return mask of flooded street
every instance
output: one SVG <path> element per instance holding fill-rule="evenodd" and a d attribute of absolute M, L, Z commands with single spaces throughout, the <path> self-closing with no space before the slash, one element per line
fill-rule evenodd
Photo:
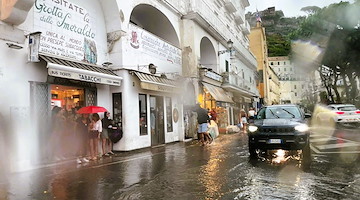
<path fill-rule="evenodd" d="M 154 148 L 125 153 L 118 153 L 116 156 L 88 164 L 78 165 L 74 161 L 20 173 L 13 174 L 2 179 L 0 186 L 0 199 L 307 199 L 357 199 L 360 191 L 360 175 L 359 154 L 353 150 L 349 153 L 328 153 L 319 147 L 325 144 L 312 143 L 313 152 L 310 169 L 304 171 L 298 161 L 291 161 L 281 164 L 272 164 L 261 159 L 250 160 L 248 156 L 247 141 L 247 136 L 243 134 L 232 134 L 230 135 L 223 135 L 216 139 L 213 144 L 203 147 L 198 145 L 195 141 L 186 143 L 176 143 Z M 315 141 L 319 141 L 319 136 L 312 139 Z M 348 133 L 350 137 L 356 133 Z M 355 139 L 354 144 L 359 144 Z M 345 141 L 350 142 L 349 137 Z"/>

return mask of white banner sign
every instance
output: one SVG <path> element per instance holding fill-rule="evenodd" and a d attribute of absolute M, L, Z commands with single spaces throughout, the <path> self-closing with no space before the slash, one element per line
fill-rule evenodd
<path fill-rule="evenodd" d="M 97 50 L 95 41 L 96 39 L 96 33 L 91 24 L 92 19 L 86 9 L 69 1 L 59 0 L 35 0 L 34 9 L 34 30 L 43 32 L 41 34 L 39 52 L 50 54 L 62 57 L 65 57 L 90 63 L 96 64 L 97 60 Z"/>
<path fill-rule="evenodd" d="M 149 55 L 158 59 L 160 59 L 175 65 L 181 65 L 181 49 L 178 48 L 166 42 L 154 35 L 130 23 L 129 25 L 130 35 L 130 46 L 135 49 L 140 51 L 141 52 Z"/>
<path fill-rule="evenodd" d="M 105 78 L 105 77 L 91 75 L 86 73 L 87 72 L 81 73 L 79 73 L 62 70 L 51 68 L 48 69 L 48 74 L 51 76 L 59 77 L 64 78 L 78 80 L 89 82 L 97 83 L 102 84 L 112 85 L 116 86 L 120 86 L 121 85 L 121 81 L 116 79 Z"/>

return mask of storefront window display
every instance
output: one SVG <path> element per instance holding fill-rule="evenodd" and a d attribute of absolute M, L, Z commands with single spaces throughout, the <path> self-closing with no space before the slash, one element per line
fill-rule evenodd
<path fill-rule="evenodd" d="M 225 102 L 220 102 L 215 100 L 208 91 L 204 88 L 203 100 L 202 107 L 209 110 L 209 111 L 213 109 L 214 107 L 217 114 L 217 123 L 219 128 L 225 128 L 229 125 L 228 122 L 228 114 L 227 103 Z"/>
<path fill-rule="evenodd" d="M 58 85 L 51 85 L 51 107 L 52 109 L 55 105 L 56 106 L 63 108 L 68 111 L 73 110 L 71 109 L 83 107 L 85 106 L 85 100 L 84 89 L 82 88 L 68 86 Z"/>

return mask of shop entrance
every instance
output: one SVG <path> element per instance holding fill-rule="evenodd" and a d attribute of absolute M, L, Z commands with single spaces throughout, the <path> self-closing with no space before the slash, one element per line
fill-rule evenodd
<path fill-rule="evenodd" d="M 85 92 L 84 88 L 73 87 L 69 86 L 57 85 L 51 85 L 51 107 L 52 109 L 55 105 L 56 106 L 63 108 L 68 111 L 72 111 L 76 108 L 80 108 L 85 106 Z"/>
<path fill-rule="evenodd" d="M 150 115 L 151 135 L 151 145 L 154 146 L 165 143 L 164 124 L 164 104 L 163 97 L 159 96 L 150 96 Z"/>

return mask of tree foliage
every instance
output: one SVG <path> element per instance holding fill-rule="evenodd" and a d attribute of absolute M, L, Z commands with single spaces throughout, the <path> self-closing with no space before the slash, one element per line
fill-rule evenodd
<path fill-rule="evenodd" d="M 289 36 L 292 40 L 299 39 L 309 41 L 316 44 L 320 47 L 324 49 L 322 59 L 318 66 L 318 70 L 322 73 L 324 65 L 330 69 L 331 73 L 324 76 L 332 76 L 330 77 L 322 77 L 323 83 L 326 87 L 329 99 L 334 102 L 340 102 L 345 101 L 351 103 L 355 103 L 354 100 L 359 94 L 356 81 L 359 77 L 360 73 L 360 27 L 359 23 L 360 19 L 360 13 L 358 12 L 360 9 L 359 0 L 355 3 L 351 4 L 347 2 L 341 2 L 337 4 L 332 4 L 315 12 L 315 13 L 307 17 L 296 31 L 292 32 Z M 338 80 L 343 80 L 346 98 L 342 100 L 338 91 Z M 334 92 L 336 95 L 336 100 L 333 96 Z"/>
<path fill-rule="evenodd" d="M 299 10 L 306 12 L 308 14 L 314 14 L 320 10 L 322 8 L 315 6 L 306 6 L 308 7 L 304 7 Z"/>
<path fill-rule="evenodd" d="M 269 57 L 284 56 L 288 56 L 288 55 L 291 50 L 291 43 L 289 39 L 284 36 L 280 34 L 273 34 L 267 36 L 268 54 Z"/>

